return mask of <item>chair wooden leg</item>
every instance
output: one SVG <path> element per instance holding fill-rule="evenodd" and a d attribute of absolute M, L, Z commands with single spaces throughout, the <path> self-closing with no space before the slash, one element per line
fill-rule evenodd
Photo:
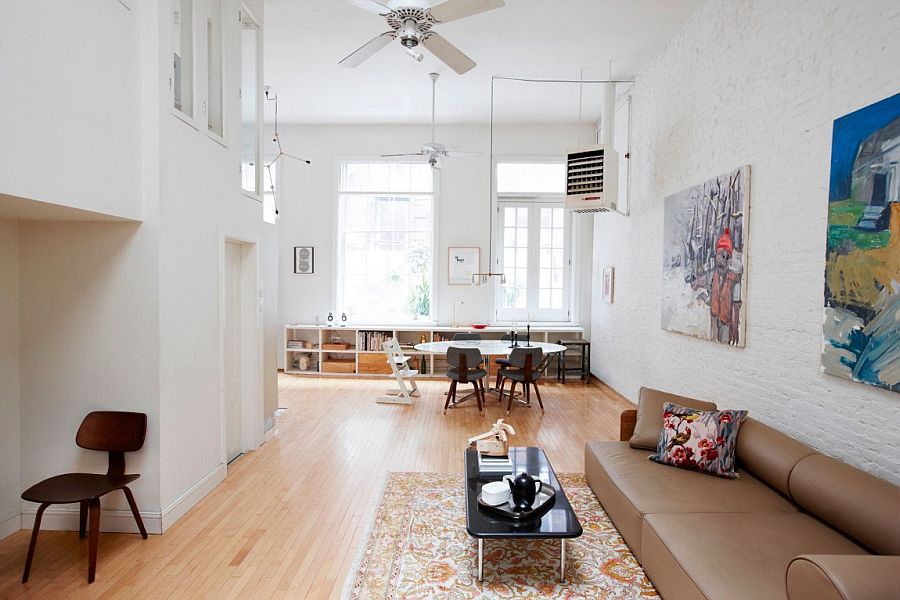
<path fill-rule="evenodd" d="M 83 539 L 86 535 L 87 520 L 88 514 L 88 501 L 80 501 L 79 528 L 79 538 Z"/>
<path fill-rule="evenodd" d="M 476 402 L 480 413 L 482 410 L 482 398 L 483 398 L 481 390 L 481 385 L 480 380 L 475 380 L 473 383 L 474 393 L 475 391 Z"/>
<path fill-rule="evenodd" d="M 88 583 L 93 583 L 95 579 L 97 556 L 99 541 L 99 529 L 101 509 L 99 498 L 94 498 L 89 501 L 89 546 Z"/>
<path fill-rule="evenodd" d="M 499 384 L 499 391 L 498 404 L 502 404 L 504 389 L 505 384 L 506 382 L 506 378 L 501 378 Z"/>
<path fill-rule="evenodd" d="M 30 571 L 36 546 L 42 516 L 45 510 L 50 504 L 48 503 L 44 503 L 39 506 L 35 518 L 31 539 L 26 559 L 22 580 L 23 585 L 28 581 Z"/>
<path fill-rule="evenodd" d="M 542 401 L 537 382 L 535 382 L 531 385 L 533 385 L 535 393 L 537 397 L 540 408 L 543 414 L 544 408 L 542 402 Z"/>
<path fill-rule="evenodd" d="M 507 413 L 506 411 L 507 416 L 510 414 L 514 396 L 516 384 L 516 380 L 512 380 L 510 389 L 509 394 L 509 399 L 507 409 Z"/>
<path fill-rule="evenodd" d="M 147 539 L 148 536 L 140 515 L 133 495 L 130 489 L 127 486 L 122 488 L 132 512 L 137 525 L 143 539 Z"/>
<path fill-rule="evenodd" d="M 445 414 L 449 405 L 450 405 L 451 400 L 455 400 L 455 394 L 457 383 L 456 379 L 451 381 L 450 389 L 447 394 L 447 398 L 443 410 L 443 414 Z"/>

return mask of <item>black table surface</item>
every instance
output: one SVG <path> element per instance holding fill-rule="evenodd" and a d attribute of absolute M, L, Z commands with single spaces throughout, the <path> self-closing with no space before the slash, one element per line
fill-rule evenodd
<path fill-rule="evenodd" d="M 524 472 L 552 486 L 556 491 L 554 503 L 550 509 L 538 518 L 521 521 L 516 521 L 491 514 L 480 508 L 476 500 L 484 483 L 501 480 L 505 473 L 479 473 L 477 451 L 472 448 L 467 449 L 465 456 L 466 478 L 466 524 L 469 535 L 478 538 L 574 538 L 582 535 L 583 530 L 543 450 L 535 447 L 510 447 L 509 453 L 513 463 L 513 474 Z"/>

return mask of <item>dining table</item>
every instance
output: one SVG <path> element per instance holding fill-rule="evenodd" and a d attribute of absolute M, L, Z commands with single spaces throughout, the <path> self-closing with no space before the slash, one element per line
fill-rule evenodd
<path fill-rule="evenodd" d="M 491 357 L 504 356 L 508 357 L 515 348 L 541 348 L 545 358 L 536 370 L 543 371 L 549 363 L 550 356 L 566 351 L 566 346 L 547 342 L 529 342 L 519 339 L 515 346 L 511 340 L 455 340 L 419 343 L 414 346 L 415 351 L 431 354 L 446 354 L 450 347 L 465 348 L 477 348 L 488 361 Z M 454 404 L 460 404 L 474 397 L 472 392 Z M 486 392 L 500 393 L 497 382 L 494 387 L 488 388 Z M 520 395 L 517 391 L 515 397 L 519 399 Z"/>

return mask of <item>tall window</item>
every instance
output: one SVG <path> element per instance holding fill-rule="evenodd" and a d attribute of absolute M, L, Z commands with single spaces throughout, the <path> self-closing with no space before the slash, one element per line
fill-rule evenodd
<path fill-rule="evenodd" d="M 258 67 L 259 51 L 259 26 L 249 15 L 245 7 L 241 12 L 241 169 L 242 189 L 252 194 L 259 194 L 261 164 L 260 155 L 259 124 L 259 71 Z M 269 191 L 269 187 L 264 185 L 263 192 Z"/>
<path fill-rule="evenodd" d="M 497 317 L 502 320 L 533 320 L 560 321 L 569 319 L 569 271 L 569 255 L 570 219 L 564 208 L 565 165 L 561 163 L 511 163 L 497 163 L 498 238 L 500 269 L 505 275 L 507 281 L 499 286 L 497 302 Z"/>
<path fill-rule="evenodd" d="M 220 138 L 224 138 L 223 87 L 223 23 L 222 0 L 209 0 L 207 20 L 207 94 L 208 98 L 207 121 L 208 131 Z"/>
<path fill-rule="evenodd" d="M 171 37 L 173 68 L 171 86 L 173 90 L 173 108 L 190 118 L 193 116 L 194 102 L 193 92 L 194 84 L 193 13 L 193 0 L 172 0 L 172 33 Z"/>
<path fill-rule="evenodd" d="M 339 244 L 337 292 L 339 309 L 354 318 L 402 320 L 416 318 L 431 318 L 433 301 L 434 175 L 428 163 L 385 163 L 343 162 L 340 168 L 338 234 Z"/>

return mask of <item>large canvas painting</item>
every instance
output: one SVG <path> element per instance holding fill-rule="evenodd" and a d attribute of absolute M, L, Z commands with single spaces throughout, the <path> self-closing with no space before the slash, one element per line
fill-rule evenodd
<path fill-rule="evenodd" d="M 834 120 L 829 198 L 824 300 L 825 314 L 822 365 L 826 373 L 900 392 L 900 168 L 900 93 L 889 98 Z"/>
<path fill-rule="evenodd" d="M 745 301 L 747 285 L 746 248 L 749 201 L 749 166 L 745 166 L 665 198 L 662 321 L 662 329 L 734 346 L 745 346 Z"/>

